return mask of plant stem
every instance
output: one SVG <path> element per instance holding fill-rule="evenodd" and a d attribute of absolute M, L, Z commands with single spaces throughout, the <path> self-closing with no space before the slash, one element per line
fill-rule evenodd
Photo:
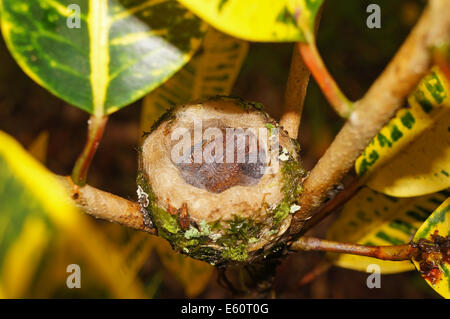
<path fill-rule="evenodd" d="M 88 132 L 87 141 L 83 150 L 76 162 L 72 172 L 72 179 L 75 184 L 79 186 L 83 186 L 86 184 L 87 174 L 91 163 L 99 144 L 104 132 L 108 117 L 107 116 L 101 117 L 97 117 L 93 114 L 88 121 Z"/>
<path fill-rule="evenodd" d="M 305 275 L 300 278 L 297 283 L 297 287 L 300 287 L 308 284 L 316 279 L 317 277 L 326 272 L 332 267 L 332 262 L 329 260 L 324 260 L 314 266 L 314 268 Z"/>
<path fill-rule="evenodd" d="M 344 118 L 348 118 L 353 110 L 353 103 L 346 98 L 327 69 L 317 49 L 315 42 L 309 43 L 298 43 L 298 49 L 302 57 L 304 62 L 313 75 L 319 86 L 331 105 L 340 116 Z"/>
<path fill-rule="evenodd" d="M 306 66 L 300 54 L 297 44 L 294 44 L 292 57 L 285 93 L 283 109 L 283 113 L 280 120 L 280 124 L 288 133 L 290 138 L 297 139 L 305 99 L 310 77 L 310 72 Z M 318 34 L 317 33 L 322 15 L 322 6 L 315 19 L 315 23 L 314 34 Z M 311 38 L 315 38 L 312 34 Z"/>
<path fill-rule="evenodd" d="M 355 103 L 355 108 L 350 117 L 325 153 L 310 173 L 303 186 L 303 192 L 299 199 L 300 210 L 295 213 L 287 236 L 292 239 L 298 236 L 307 220 L 314 214 L 314 210 L 318 208 L 326 198 L 328 191 L 338 184 L 353 166 L 355 161 L 377 133 L 402 105 L 406 97 L 427 73 L 430 67 L 432 55 L 431 49 L 439 43 L 445 43 L 450 37 L 450 2 L 446 0 L 431 0 L 417 24 L 391 62 L 362 99 Z"/>
<path fill-rule="evenodd" d="M 115 222 L 128 227 L 154 234 L 157 233 L 155 229 L 147 226 L 140 210 L 141 208 L 139 204 L 125 199 L 107 192 L 102 191 L 96 188 L 86 185 L 82 187 L 77 187 L 69 176 L 65 177 L 59 175 L 58 178 L 71 195 L 77 206 L 84 212 L 94 217 L 112 222 Z"/>
<path fill-rule="evenodd" d="M 291 250 L 318 251 L 322 251 L 338 253 L 343 253 L 377 258 L 378 259 L 396 261 L 409 260 L 417 254 L 419 250 L 417 247 L 413 247 L 409 244 L 390 246 L 368 246 L 356 244 L 339 242 L 310 237 L 301 237 L 291 245 Z"/>

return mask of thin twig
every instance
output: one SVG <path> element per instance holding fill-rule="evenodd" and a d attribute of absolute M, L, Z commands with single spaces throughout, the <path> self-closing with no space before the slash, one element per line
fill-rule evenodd
<path fill-rule="evenodd" d="M 82 152 L 78 158 L 74 166 L 72 174 L 72 179 L 77 186 L 82 186 L 86 184 L 87 175 L 90 165 L 95 154 L 99 144 L 104 132 L 108 117 L 107 116 L 101 117 L 97 117 L 93 114 L 88 121 L 88 134 L 86 143 Z"/>
<path fill-rule="evenodd" d="M 298 48 L 304 62 L 308 67 L 322 91 L 331 105 L 340 116 L 347 119 L 350 115 L 354 107 L 353 103 L 347 99 L 333 78 L 330 74 L 323 61 L 314 42 L 310 43 L 298 43 Z"/>
<path fill-rule="evenodd" d="M 326 194 L 334 185 L 338 184 L 353 166 L 355 161 L 372 139 L 392 116 L 398 108 L 402 106 L 404 100 L 430 68 L 431 56 L 431 49 L 439 44 L 447 42 L 450 38 L 450 1 L 444 0 L 431 0 L 414 29 L 388 66 L 362 99 L 356 103 L 354 111 L 326 152 L 313 169 L 304 184 L 304 190 L 299 199 L 299 204 L 301 208 L 294 216 L 289 232 L 291 238 L 298 236 L 306 220 L 312 216 L 315 209 L 319 207 L 326 198 Z"/>
<path fill-rule="evenodd" d="M 334 212 L 351 199 L 361 188 L 364 184 L 365 178 L 364 180 L 356 178 L 347 185 L 344 190 L 339 193 L 332 199 L 322 206 L 312 215 L 311 219 L 307 220 L 299 235 L 305 234 L 306 232 L 314 227 L 321 221 Z"/>
<path fill-rule="evenodd" d="M 315 265 L 313 269 L 299 279 L 297 283 L 297 287 L 300 287 L 308 284 L 313 281 L 318 277 L 329 270 L 332 266 L 332 262 L 329 260 L 324 260 Z"/>
<path fill-rule="evenodd" d="M 413 246 L 409 244 L 390 246 L 370 246 L 332 241 L 311 237 L 302 237 L 293 243 L 290 249 L 295 251 L 299 250 L 308 251 L 322 251 L 338 253 L 343 253 L 364 256 L 371 257 L 383 260 L 400 261 L 405 260 L 409 260 L 419 252 L 419 248 Z"/>
<path fill-rule="evenodd" d="M 94 217 L 112 222 L 115 222 L 128 227 L 154 234 L 156 233 L 155 229 L 145 225 L 143 217 L 140 210 L 141 208 L 139 204 L 125 199 L 107 192 L 105 192 L 91 186 L 87 185 L 80 187 L 74 184 L 70 176 L 65 177 L 59 176 L 59 179 L 69 192 L 79 208 L 86 213 Z"/>

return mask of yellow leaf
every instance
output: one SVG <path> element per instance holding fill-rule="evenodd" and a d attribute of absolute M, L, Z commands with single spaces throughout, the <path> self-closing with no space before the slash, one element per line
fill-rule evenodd
<path fill-rule="evenodd" d="M 396 198 L 384 195 L 368 188 L 363 188 L 345 205 L 341 214 L 328 231 L 327 238 L 332 240 L 376 246 L 397 245 L 410 242 L 418 228 L 448 195 L 448 190 L 430 195 L 411 198 Z M 415 268 L 410 261 L 383 261 L 368 257 L 343 254 L 329 254 L 333 260 L 335 265 L 345 268 L 361 271 L 366 271 L 368 265 L 376 263 L 381 267 L 381 273 L 388 274 L 412 270 Z"/>
<path fill-rule="evenodd" d="M 29 145 L 28 149 L 29 153 L 35 157 L 36 159 L 42 163 L 46 163 L 48 144 L 49 139 L 49 135 L 48 131 L 42 131 L 34 141 Z"/>
<path fill-rule="evenodd" d="M 244 41 L 228 36 L 212 28 L 209 28 L 205 37 L 202 49 L 190 62 L 163 85 L 145 97 L 143 107 L 141 118 L 141 131 L 148 131 L 153 123 L 168 109 L 171 107 L 189 102 L 189 101 L 217 95 L 228 95 L 231 90 L 248 50 L 248 43 Z"/>
<path fill-rule="evenodd" d="M 414 238 L 414 242 L 417 242 L 422 239 L 432 240 L 435 233 L 441 236 L 445 237 L 450 235 L 450 198 L 447 198 L 431 215 L 418 230 Z M 448 262 L 444 261 L 438 265 L 440 276 L 434 284 L 427 280 L 426 281 L 431 287 L 445 298 L 450 299 L 450 266 Z M 419 271 L 421 270 L 420 264 L 417 260 L 413 259 L 414 264 Z"/>
<path fill-rule="evenodd" d="M 112 296 L 120 298 L 145 298 L 144 290 L 136 280 L 136 273 L 129 270 L 125 263 L 122 255 L 94 226 L 91 219 L 77 211 L 65 190 L 54 175 L 49 172 L 26 152 L 14 139 L 0 131 L 0 289 L 6 297 L 25 297 L 28 292 L 36 266 L 49 244 L 62 239 L 67 240 L 68 245 L 63 249 L 68 250 L 75 256 L 81 256 L 83 261 L 89 266 L 82 271 L 95 274 L 97 281 L 110 291 Z M 60 289 L 67 289 L 65 280 L 59 283 Z M 31 267 L 27 270 L 20 270 L 22 267 Z M 20 277 L 18 271 L 24 272 Z M 58 270 L 65 272 L 65 268 Z"/>
<path fill-rule="evenodd" d="M 408 99 L 410 107 L 399 110 L 396 115 L 378 134 L 355 163 L 357 174 L 362 177 L 369 173 L 366 184 L 373 189 L 391 196 L 402 197 L 409 197 L 430 194 L 450 187 L 450 108 L 449 85 L 444 76 L 438 68 L 433 68 L 430 74 L 425 77 Z"/>
<path fill-rule="evenodd" d="M 103 226 L 101 231 L 104 231 L 111 242 L 115 244 L 120 250 L 126 264 L 129 270 L 137 274 L 141 269 L 144 264 L 149 257 L 154 247 L 154 242 L 149 234 L 131 229 L 115 223 L 109 223 Z"/>
<path fill-rule="evenodd" d="M 156 249 L 163 265 L 172 275 L 176 277 L 183 287 L 187 296 L 191 298 L 198 296 L 206 287 L 209 282 L 214 269 L 214 267 L 204 262 L 197 260 L 191 258 L 175 252 L 167 241 L 161 238 L 154 238 Z"/>
<path fill-rule="evenodd" d="M 240 0 L 178 0 L 183 4 L 203 19 L 216 28 L 237 37 L 252 41 L 288 42 L 309 40 L 312 35 L 311 29 L 313 29 L 315 17 L 323 1 L 324 0 L 248 0 L 244 1 Z"/>
<path fill-rule="evenodd" d="M 28 289 L 31 284 L 34 274 L 41 258 L 50 238 L 50 231 L 47 225 L 40 219 L 35 217 L 31 217 L 26 220 L 22 231 L 17 239 L 9 248 L 5 255 L 5 260 L 2 271 L 3 277 L 3 290 L 8 293 L 8 298 L 19 298 L 26 295 Z"/>

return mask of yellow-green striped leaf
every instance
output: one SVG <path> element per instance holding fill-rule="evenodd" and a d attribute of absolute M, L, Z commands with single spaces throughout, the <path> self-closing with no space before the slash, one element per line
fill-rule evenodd
<path fill-rule="evenodd" d="M 131 271 L 124 261 L 124 257 L 115 246 L 106 239 L 94 226 L 90 218 L 78 212 L 64 188 L 53 174 L 49 172 L 33 158 L 11 137 L 0 131 L 0 293 L 4 298 L 42 297 L 49 293 L 48 289 L 58 289 L 67 292 L 66 279 L 68 275 L 66 268 L 69 263 L 82 263 L 82 278 L 93 277 L 98 286 L 108 292 L 107 296 L 121 298 L 142 298 L 146 296 L 142 286 L 136 279 L 136 272 Z M 51 263 L 54 257 L 63 256 L 70 253 L 70 258 L 65 258 L 63 263 Z M 45 283 L 40 288 L 39 283 Z"/>
<path fill-rule="evenodd" d="M 445 237 L 450 235 L 450 197 L 448 197 L 431 215 L 418 230 L 414 238 L 414 242 L 418 242 L 422 239 L 424 239 L 433 241 L 435 235 L 439 235 Z M 450 299 L 450 266 L 448 258 L 448 251 L 447 253 L 447 260 L 430 260 L 433 264 L 433 269 L 424 272 L 422 268 L 420 260 L 412 259 L 416 267 L 421 273 L 431 287 L 445 298 Z M 442 254 L 440 254 L 439 259 L 442 258 Z M 429 258 L 433 259 L 432 254 Z"/>
<path fill-rule="evenodd" d="M 107 238 L 107 245 L 101 249 L 105 250 L 96 253 L 100 255 L 111 252 L 115 255 L 120 257 L 121 269 L 115 274 L 116 280 L 128 280 L 132 277 L 136 279 L 135 287 L 128 288 L 124 284 L 119 293 L 104 281 L 104 274 L 98 274 L 104 271 L 92 263 L 91 258 L 87 258 L 85 249 L 74 244 L 72 238 L 65 236 L 58 236 L 56 240 L 52 241 L 41 261 L 35 276 L 34 284 L 29 288 L 30 292 L 27 297 L 34 298 L 127 298 L 133 297 L 142 298 L 151 298 L 154 294 L 154 283 L 141 279 L 138 274 L 151 253 L 153 246 L 148 244 L 151 238 L 148 234 L 130 229 L 117 224 L 107 223 L 95 224 L 95 231 Z M 67 289 L 64 285 L 68 275 L 65 268 L 70 264 L 78 264 L 82 270 L 81 288 L 75 289 Z M 87 233 L 83 236 L 90 238 L 92 234 Z M 136 296 L 136 284 L 139 290 Z"/>
<path fill-rule="evenodd" d="M 345 205 L 341 214 L 328 231 L 327 238 L 332 240 L 376 246 L 398 245 L 410 242 L 417 230 L 426 219 L 440 204 L 450 194 L 449 190 L 429 195 L 411 198 L 395 198 L 376 192 L 366 187 L 361 190 Z M 368 257 L 345 254 L 329 254 L 335 265 L 345 268 L 361 271 L 366 271 L 368 265 L 376 263 L 381 267 L 381 272 L 387 274 L 413 270 L 415 266 L 409 261 L 383 261 Z"/>
<path fill-rule="evenodd" d="M 264 42 L 266 41 L 275 42 L 306 41 L 310 42 L 314 37 L 314 31 L 315 18 L 323 0 L 236 0 L 178 0 L 199 16 L 213 26 L 220 30 L 233 36 L 247 40 Z"/>
<path fill-rule="evenodd" d="M 367 185 L 373 189 L 392 196 L 401 197 L 419 196 L 432 193 L 450 187 L 450 108 L 449 85 L 445 77 L 438 68 L 433 68 L 430 74 L 425 77 L 409 97 L 408 102 L 410 106 L 399 110 L 396 115 L 378 134 L 355 163 L 357 173 L 361 177 L 368 175 Z"/>
<path fill-rule="evenodd" d="M 248 43 L 244 41 L 226 35 L 210 27 L 207 32 L 201 49 L 197 55 L 182 69 L 163 85 L 145 97 L 141 117 L 141 131 L 148 131 L 154 121 L 158 119 L 166 110 L 175 105 L 186 103 L 192 100 L 218 95 L 228 95 L 231 90 L 248 50 Z"/>
<path fill-rule="evenodd" d="M 13 56 L 25 72 L 38 83 L 62 99 L 92 114 L 99 116 L 112 113 L 138 99 L 165 81 L 188 61 L 199 45 L 206 25 L 174 0 L 74 0 L 69 2 L 62 0 L 2 0 L 2 18 L 1 25 L 4 38 Z"/>

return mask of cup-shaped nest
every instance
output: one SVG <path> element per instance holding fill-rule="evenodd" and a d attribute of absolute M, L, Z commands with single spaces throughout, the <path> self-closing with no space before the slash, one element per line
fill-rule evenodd
<path fill-rule="evenodd" d="M 290 226 L 292 215 L 300 208 L 296 201 L 302 190 L 303 170 L 299 160 L 299 150 L 297 142 L 289 138 L 286 132 L 263 110 L 261 104 L 228 97 L 218 97 L 179 106 L 170 110 L 157 121 L 146 135 L 140 150 L 138 181 L 138 196 L 144 218 L 158 230 L 158 234 L 169 241 L 173 248 L 192 257 L 217 265 L 233 262 L 247 263 L 264 254 L 268 254 L 282 244 L 282 236 Z"/>

